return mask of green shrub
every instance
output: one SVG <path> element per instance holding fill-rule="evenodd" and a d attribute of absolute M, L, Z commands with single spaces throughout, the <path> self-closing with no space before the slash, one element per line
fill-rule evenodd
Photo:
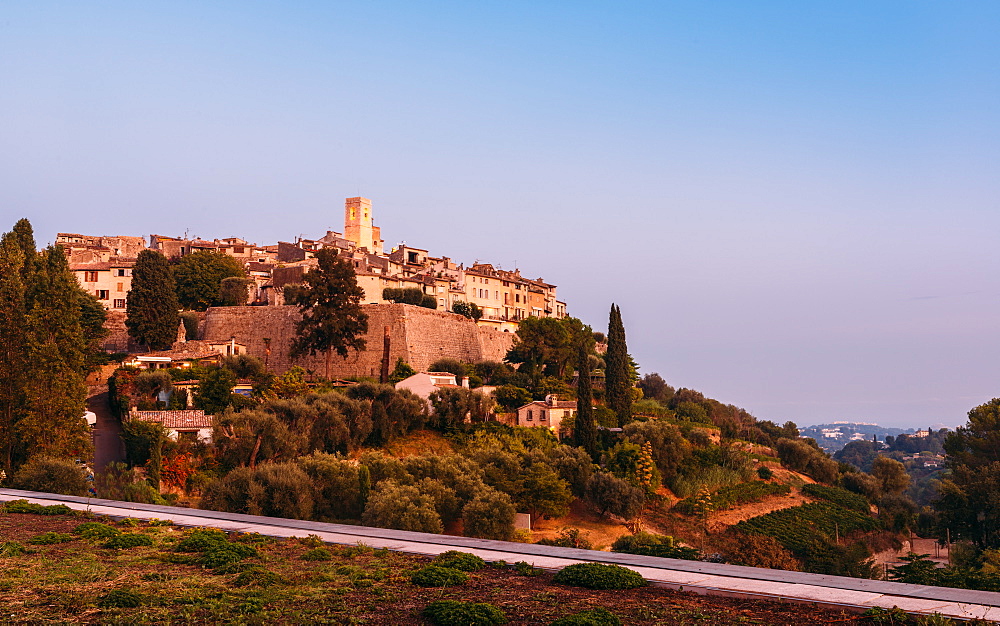
<path fill-rule="evenodd" d="M 102 547 L 109 549 L 127 549 L 137 547 L 146 547 L 155 545 L 152 537 L 143 534 L 133 533 L 123 533 L 111 537 Z"/>
<path fill-rule="evenodd" d="M 536 544 L 541 545 L 582 549 L 588 550 L 592 548 L 592 544 L 589 538 L 589 534 L 584 532 L 577 528 L 565 528 L 559 531 L 555 538 L 546 538 L 538 540 Z"/>
<path fill-rule="evenodd" d="M 333 555 L 331 551 L 324 547 L 318 547 L 310 550 L 303 554 L 301 558 L 304 560 L 313 561 L 328 561 L 332 559 Z"/>
<path fill-rule="evenodd" d="M 815 498 L 827 501 L 849 510 L 857 511 L 866 513 L 870 512 L 870 505 L 865 497 L 842 488 L 829 486 L 818 484 L 807 484 L 802 487 L 802 493 Z"/>
<path fill-rule="evenodd" d="M 247 533 L 237 534 L 232 540 L 236 542 L 250 544 L 265 544 L 275 542 L 274 538 L 254 532 L 252 533 Z"/>
<path fill-rule="evenodd" d="M 192 532 L 177 545 L 175 550 L 181 552 L 205 552 L 228 542 L 226 533 L 215 529 L 199 529 Z"/>
<path fill-rule="evenodd" d="M 610 548 L 613 552 L 690 560 L 701 560 L 701 554 L 698 549 L 675 545 L 673 537 L 642 532 L 632 535 L 625 535 L 617 539 Z"/>
<path fill-rule="evenodd" d="M 620 566 L 596 563 L 578 563 L 564 568 L 555 574 L 553 582 L 574 586 L 596 589 L 630 589 L 645 586 L 647 583 L 641 575 L 634 571 Z"/>
<path fill-rule="evenodd" d="M 758 477 L 763 480 L 770 480 L 773 476 L 773 471 L 769 467 L 765 466 L 760 466 L 757 471 Z"/>
<path fill-rule="evenodd" d="M 602 608 L 582 611 L 556 620 L 550 626 L 621 626 L 622 622 L 618 617 L 606 609 Z"/>
<path fill-rule="evenodd" d="M 432 562 L 433 564 L 441 567 L 450 568 L 467 572 L 477 571 L 485 567 L 486 563 L 482 558 L 470 553 L 453 550 L 450 550 L 438 555 Z"/>
<path fill-rule="evenodd" d="M 46 515 L 59 515 L 70 514 L 74 511 L 69 507 L 61 504 L 47 506 L 35 503 L 31 503 L 23 499 L 8 502 L 3 508 L 6 513 L 16 513 Z"/>
<path fill-rule="evenodd" d="M 536 576 L 541 575 L 545 572 L 542 569 L 536 568 L 531 564 L 524 561 L 519 561 L 514 563 L 513 568 L 518 575 L 525 576 Z"/>
<path fill-rule="evenodd" d="M 411 577 L 411 583 L 425 587 L 444 587 L 457 585 L 466 583 L 469 579 L 469 575 L 459 570 L 433 565 L 429 565 L 415 572 Z"/>
<path fill-rule="evenodd" d="M 203 553 L 199 563 L 210 568 L 217 568 L 241 561 L 247 558 L 254 558 L 259 557 L 259 553 L 253 548 L 244 544 L 239 544 L 226 542 L 225 544 L 219 544 Z"/>
<path fill-rule="evenodd" d="M 787 549 L 799 556 L 804 556 L 818 538 L 833 539 L 838 531 L 842 535 L 847 535 L 856 531 L 871 531 L 880 528 L 880 522 L 868 514 L 824 502 L 816 502 L 780 510 L 739 522 L 734 528 L 740 531 L 765 535 L 774 537 Z"/>
<path fill-rule="evenodd" d="M 711 494 L 711 500 L 712 510 L 724 510 L 752 502 L 757 502 L 771 495 L 784 495 L 790 493 L 789 485 L 770 483 L 759 481 L 753 481 L 724 486 Z M 674 510 L 687 515 L 694 515 L 699 512 L 698 494 L 684 499 L 676 504 Z"/>
<path fill-rule="evenodd" d="M 505 615 L 498 607 L 485 603 L 466 602 L 451 600 L 439 600 L 428 605 L 421 614 L 436 626 L 488 626 L 508 623 Z"/>
<path fill-rule="evenodd" d="M 247 570 L 239 574 L 233 581 L 234 586 L 240 587 L 253 586 L 267 587 L 284 582 L 283 578 L 276 573 L 259 567 L 255 567 Z"/>
<path fill-rule="evenodd" d="M 42 456 L 36 456 L 20 467 L 13 477 L 11 483 L 14 488 L 30 491 L 62 494 L 76 496 L 86 496 L 88 492 L 88 486 L 85 475 L 81 467 L 71 460 L 67 459 Z"/>
<path fill-rule="evenodd" d="M 80 524 L 74 529 L 74 533 L 79 535 L 86 539 L 107 539 L 121 534 L 119 530 L 106 524 L 98 522 L 85 522 Z"/>
<path fill-rule="evenodd" d="M 9 557 L 20 556 L 28 553 L 28 549 L 22 544 L 16 541 L 7 541 L 0 543 L 0 558 L 5 557 Z"/>
<path fill-rule="evenodd" d="M 143 602 L 143 597 L 133 591 L 122 589 L 117 589 L 111 591 L 100 598 L 97 603 L 99 607 L 106 608 L 133 608 L 141 606 Z"/>
<path fill-rule="evenodd" d="M 74 537 L 68 534 L 53 532 L 44 532 L 33 537 L 26 542 L 33 545 L 46 545 L 69 542 L 74 540 Z"/>

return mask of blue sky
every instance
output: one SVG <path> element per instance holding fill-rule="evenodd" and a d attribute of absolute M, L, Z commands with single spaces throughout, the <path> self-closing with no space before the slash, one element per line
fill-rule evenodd
<path fill-rule="evenodd" d="M 601 328 L 612 300 L 620 305 L 641 370 L 745 408 L 761 418 L 809 424 L 844 418 L 904 426 L 959 425 L 970 408 L 1000 394 L 1000 345 L 997 234 L 1000 230 L 1000 4 L 993 2 L 504 2 L 322 2 L 38 2 L 0 6 L 0 228 L 27 215 L 44 243 L 60 231 L 106 234 L 237 236 L 264 244 L 341 228 L 344 196 L 369 196 L 385 236 L 468 262 L 480 259 L 554 281 L 575 315 Z"/>

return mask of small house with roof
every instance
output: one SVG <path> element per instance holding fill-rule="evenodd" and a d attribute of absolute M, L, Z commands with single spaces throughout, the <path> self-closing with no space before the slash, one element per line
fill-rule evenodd
<path fill-rule="evenodd" d="M 145 411 L 134 410 L 129 413 L 128 421 L 136 420 L 161 424 L 171 439 L 184 441 L 211 443 L 212 439 L 212 425 L 213 417 L 205 414 L 203 410 L 198 409 L 184 410 Z"/>
<path fill-rule="evenodd" d="M 562 420 L 575 416 L 577 409 L 577 401 L 559 401 L 557 395 L 551 394 L 546 396 L 545 401 L 535 401 L 518 408 L 516 425 L 528 427 L 546 427 L 558 433 Z"/>

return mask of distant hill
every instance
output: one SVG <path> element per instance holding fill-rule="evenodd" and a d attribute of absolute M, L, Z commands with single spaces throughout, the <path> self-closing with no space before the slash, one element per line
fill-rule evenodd
<path fill-rule="evenodd" d="M 819 446 L 829 453 L 835 452 L 841 449 L 852 440 L 865 439 L 870 441 L 876 436 L 880 442 L 884 442 L 886 436 L 896 437 L 902 434 L 913 434 L 918 430 L 913 428 L 905 429 L 882 426 L 874 423 L 854 422 L 833 422 L 835 423 L 821 424 L 800 428 L 800 436 L 814 438 Z"/>

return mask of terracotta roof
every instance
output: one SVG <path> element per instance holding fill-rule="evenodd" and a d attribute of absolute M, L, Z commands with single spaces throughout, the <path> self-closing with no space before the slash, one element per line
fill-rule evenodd
<path fill-rule="evenodd" d="M 205 415 L 203 410 L 192 410 L 156 411 L 130 411 L 130 420 L 136 420 L 148 422 L 160 422 L 165 428 L 174 429 L 200 429 L 212 427 L 212 416 Z"/>

